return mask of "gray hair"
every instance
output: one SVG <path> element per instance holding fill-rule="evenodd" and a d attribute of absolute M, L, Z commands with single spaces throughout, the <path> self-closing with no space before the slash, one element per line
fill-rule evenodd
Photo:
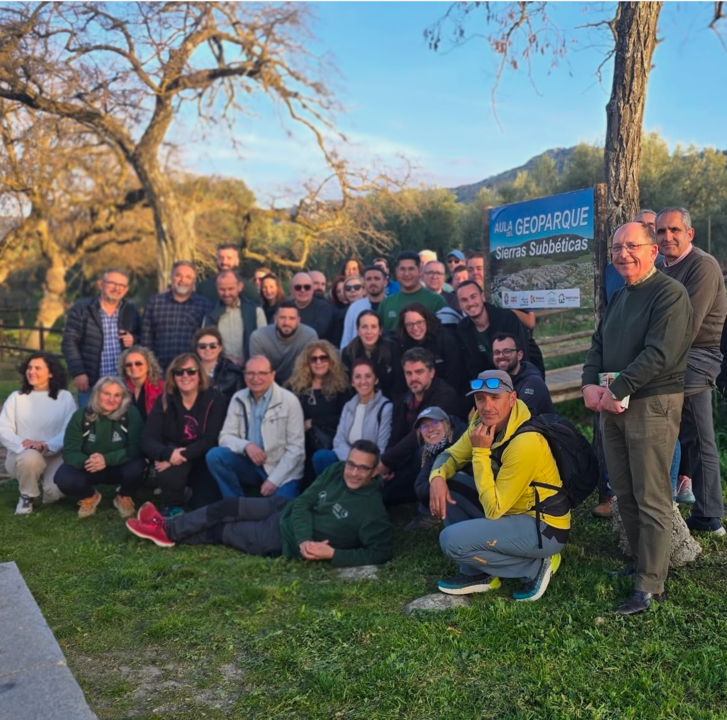
<path fill-rule="evenodd" d="M 119 274 L 123 275 L 126 279 L 128 284 L 129 280 L 130 282 L 130 277 L 129 273 L 125 270 L 116 267 L 112 267 L 105 270 L 102 276 L 102 280 L 106 281 L 107 276 L 112 273 Z"/>
<path fill-rule="evenodd" d="M 656 215 L 657 214 L 654 210 L 647 208 L 643 208 L 638 210 L 638 211 L 634 217 L 634 219 L 644 214 L 652 214 Z"/>
<path fill-rule="evenodd" d="M 131 402 L 131 396 L 125 384 L 124 380 L 117 376 L 105 376 L 98 380 L 93 389 L 86 412 L 87 419 L 91 422 L 95 422 L 99 417 L 104 416 L 111 420 L 119 420 L 125 415 Z M 122 400 L 120 406 L 114 411 L 106 415 L 100 410 L 99 397 L 101 390 L 110 385 L 117 385 L 123 390 Z"/>
<path fill-rule="evenodd" d="M 129 355 L 134 354 L 139 354 L 143 356 L 147 365 L 148 371 L 148 379 L 150 383 L 155 384 L 164 379 L 164 375 L 156 358 L 153 352 L 146 347 L 139 345 L 132 345 L 121 353 L 118 363 L 119 377 L 124 378 L 126 373 L 125 370 L 125 363 Z"/>
<path fill-rule="evenodd" d="M 621 225 L 615 230 L 611 239 L 611 246 L 615 240 L 617 233 L 626 226 L 633 223 L 639 225 L 643 233 L 649 244 L 657 244 L 657 237 L 655 232 L 649 225 L 636 221 L 632 221 L 632 223 L 626 223 Z"/>
<path fill-rule="evenodd" d="M 686 208 L 677 206 L 671 207 L 666 207 L 660 210 L 656 219 L 658 223 L 658 220 L 663 214 L 671 212 L 676 212 L 680 213 L 685 230 L 689 231 L 692 227 L 692 222 L 690 212 Z"/>
<path fill-rule="evenodd" d="M 188 267 L 194 271 L 196 277 L 197 273 L 196 268 L 194 264 L 190 261 L 184 260 L 180 260 L 173 263 L 171 270 L 171 274 L 173 275 L 175 271 L 178 267 Z"/>

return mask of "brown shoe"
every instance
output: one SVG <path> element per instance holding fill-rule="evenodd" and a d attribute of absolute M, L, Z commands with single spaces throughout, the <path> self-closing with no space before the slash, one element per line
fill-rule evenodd
<path fill-rule="evenodd" d="M 125 519 L 133 517 L 136 511 L 134 503 L 131 497 L 121 495 L 117 494 L 113 502 L 114 507 L 116 507 L 121 517 Z"/>
<path fill-rule="evenodd" d="M 89 498 L 81 499 L 78 504 L 79 506 L 78 517 L 81 519 L 94 515 L 97 507 L 101 501 L 102 495 L 97 491 L 95 491 L 94 495 Z"/>
<path fill-rule="evenodd" d="M 612 496 L 607 498 L 602 502 L 591 510 L 592 516 L 599 518 L 611 518 L 613 513 L 613 505 L 615 498 Z"/>

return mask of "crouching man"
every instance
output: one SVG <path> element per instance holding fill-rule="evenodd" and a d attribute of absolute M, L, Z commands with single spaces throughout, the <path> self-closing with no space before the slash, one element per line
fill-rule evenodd
<path fill-rule="evenodd" d="M 517 399 L 510 376 L 505 371 L 489 370 L 482 373 L 470 383 L 477 411 L 467 430 L 457 442 L 436 458 L 430 478 L 430 508 L 433 515 L 443 518 L 445 527 L 440 536 L 440 544 L 444 553 L 459 565 L 459 575 L 438 582 L 439 591 L 460 595 L 491 590 L 500 587 L 500 578 L 521 578 L 524 587 L 512 595 L 517 601 L 534 601 L 542 597 L 554 572 L 558 569 L 570 526 L 569 504 L 565 493 L 552 488 L 563 487 L 556 464 L 546 439 L 537 432 L 516 433 L 517 429 L 531 418 L 531 414 L 524 402 Z M 457 471 L 472 462 L 474 478 Z"/>
<path fill-rule="evenodd" d="M 306 491 L 295 500 L 279 495 L 257 498 L 228 498 L 190 513 L 164 519 L 149 502 L 140 509 L 137 519 L 127 521 L 126 526 L 136 536 L 151 540 L 160 547 L 171 547 L 177 543 L 194 544 L 224 544 L 252 555 L 297 558 L 313 561 L 330 560 L 334 567 L 379 564 L 388 561 L 392 555 L 392 528 L 381 497 L 381 479 L 374 476 L 380 453 L 377 445 L 370 441 L 360 440 L 353 443 L 346 462 L 338 462 L 326 469 Z"/>

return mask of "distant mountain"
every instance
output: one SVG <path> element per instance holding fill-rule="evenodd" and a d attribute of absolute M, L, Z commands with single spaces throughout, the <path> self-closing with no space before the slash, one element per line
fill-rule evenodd
<path fill-rule="evenodd" d="M 522 166 L 508 170 L 475 183 L 449 189 L 456 195 L 458 203 L 472 203 L 482 188 L 494 189 L 501 185 L 508 183 L 514 180 L 519 172 L 532 170 L 540 159 L 547 156 L 553 159 L 558 173 L 562 173 L 566 163 L 575 148 L 556 148 L 550 149 L 530 159 Z"/>

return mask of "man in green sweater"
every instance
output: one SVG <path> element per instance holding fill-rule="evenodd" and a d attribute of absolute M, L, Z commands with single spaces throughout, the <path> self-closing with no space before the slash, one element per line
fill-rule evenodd
<path fill-rule="evenodd" d="M 234 498 L 226 499 L 190 513 L 164 519 L 150 502 L 141 507 L 136 520 L 127 520 L 128 529 L 139 537 L 151 540 L 160 547 L 171 547 L 177 543 L 194 544 L 225 544 L 252 555 L 300 558 L 311 561 L 330 560 L 334 567 L 353 566 L 384 563 L 392 557 L 392 528 L 381 497 L 381 481 L 375 474 L 380 454 L 378 446 L 371 441 L 359 440 L 353 444 L 346 461 L 328 467 L 301 496 L 294 500 L 276 495 L 265 498 Z"/>
<path fill-rule="evenodd" d="M 654 265 L 658 252 L 655 234 L 648 226 L 632 222 L 622 226 L 614 233 L 611 251 L 614 266 L 627 284 L 614 294 L 594 335 L 583 367 L 582 386 L 586 407 L 601 413 L 603 442 L 609 477 L 635 560 L 634 568 L 618 572 L 635 576 L 635 592 L 617 608 L 621 614 L 634 614 L 647 609 L 652 599 L 662 601 L 669 562 L 672 521 L 672 492 L 669 471 L 680 424 L 687 357 L 692 331 L 692 308 L 687 292 L 681 284 L 658 271 Z M 608 388 L 599 386 L 600 373 L 619 373 Z"/>
<path fill-rule="evenodd" d="M 422 303 L 425 307 L 434 313 L 448 306 L 446 301 L 439 295 L 422 286 L 421 281 L 421 262 L 418 253 L 411 251 L 404 251 L 398 255 L 396 266 L 396 276 L 401 288 L 399 292 L 388 296 L 380 303 L 378 311 L 384 331 L 392 331 L 396 329 L 400 312 L 405 307 L 411 303 L 416 302 Z"/>

